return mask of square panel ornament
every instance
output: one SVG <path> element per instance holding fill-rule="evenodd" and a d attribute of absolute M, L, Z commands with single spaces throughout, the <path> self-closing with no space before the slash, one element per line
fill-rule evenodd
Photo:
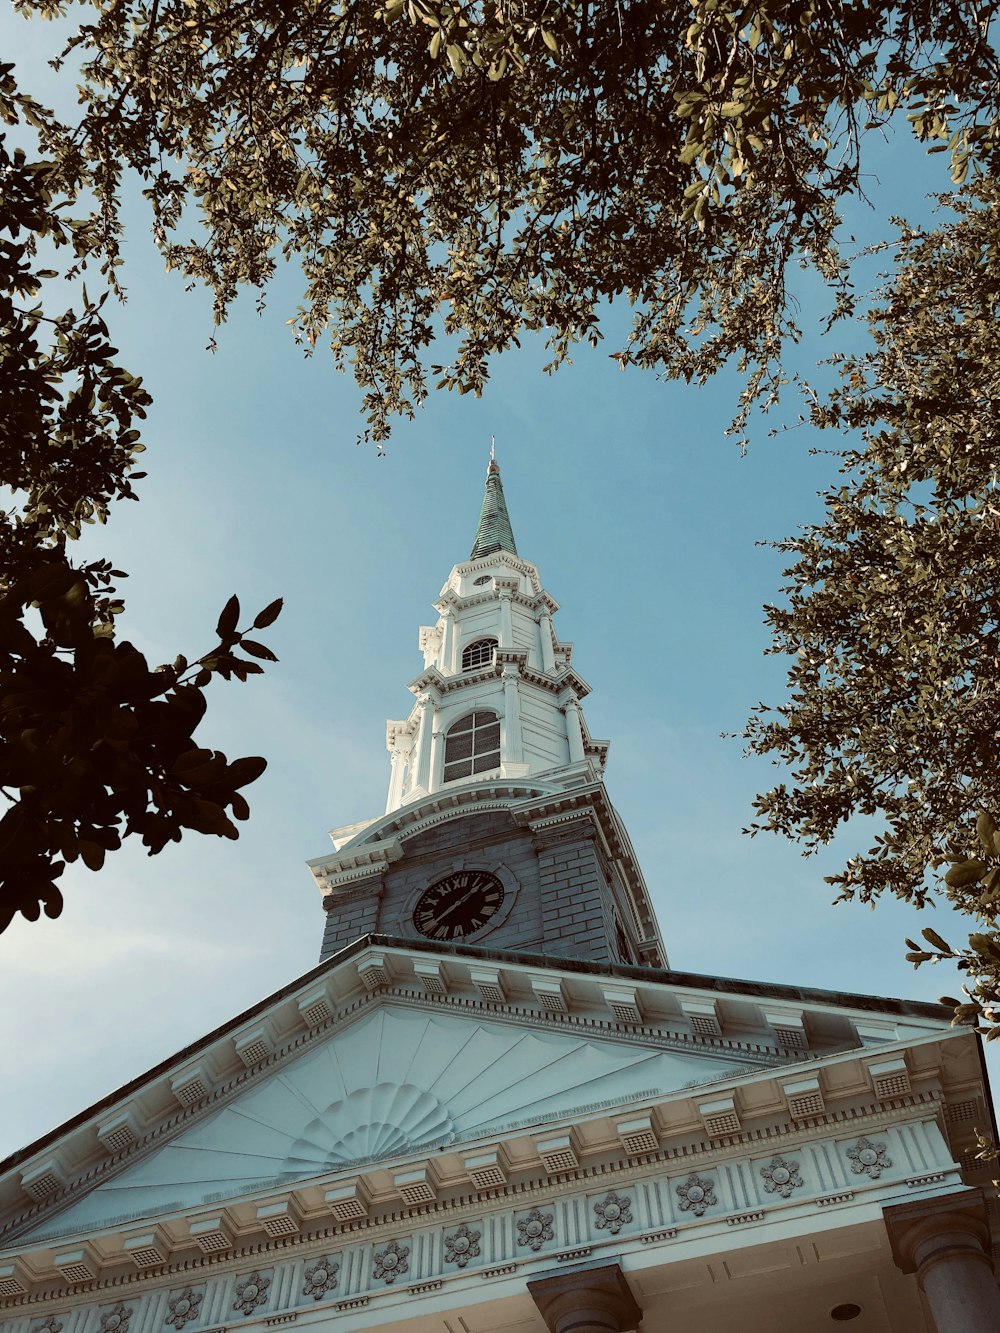
<path fill-rule="evenodd" d="M 634 1221 L 633 1211 L 634 1195 L 631 1191 L 616 1191 L 612 1190 L 598 1196 L 592 1196 L 588 1202 L 591 1223 L 597 1231 L 602 1231 L 611 1236 L 617 1236 L 622 1230 L 630 1227 Z"/>
<path fill-rule="evenodd" d="M 308 1262 L 304 1270 L 302 1292 L 303 1296 L 319 1301 L 337 1289 L 341 1263 L 328 1255 Z"/>
<path fill-rule="evenodd" d="M 463 1269 L 481 1257 L 481 1246 L 482 1232 L 479 1226 L 473 1226 L 463 1223 L 454 1230 L 444 1233 L 444 1265 Z"/>
<path fill-rule="evenodd" d="M 189 1287 L 171 1293 L 168 1299 L 168 1309 L 164 1324 L 171 1326 L 180 1333 L 187 1325 L 198 1321 L 201 1307 L 204 1297 L 204 1291 Z"/>
<path fill-rule="evenodd" d="M 516 1220 L 517 1245 L 536 1253 L 555 1238 L 554 1213 L 536 1208 Z"/>
<path fill-rule="evenodd" d="M 231 1304 L 232 1310 L 246 1317 L 253 1315 L 257 1310 L 267 1305 L 272 1278 L 272 1273 L 262 1273 L 257 1269 L 236 1279 L 234 1298 Z"/>

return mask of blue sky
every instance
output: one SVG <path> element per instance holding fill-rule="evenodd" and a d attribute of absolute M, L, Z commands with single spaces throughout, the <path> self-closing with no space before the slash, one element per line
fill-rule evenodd
<path fill-rule="evenodd" d="M 123 630 L 156 662 L 206 649 L 221 605 L 236 591 L 249 616 L 280 594 L 287 610 L 264 637 L 282 660 L 246 686 L 215 684 L 199 739 L 230 754 L 266 754 L 270 768 L 249 793 L 253 818 L 238 843 L 192 836 L 153 859 L 130 847 L 97 874 L 72 867 L 65 877 L 66 910 L 58 921 L 18 922 L 0 939 L 0 1003 L 8 1015 L 1 1153 L 13 1151 L 315 964 L 324 921 L 305 859 L 323 854 L 327 829 L 381 812 L 389 776 L 383 723 L 408 713 L 407 683 L 422 665 L 416 635 L 452 565 L 469 554 L 493 433 L 519 553 L 538 564 L 544 584 L 561 605 L 556 632 L 576 645 L 574 663 L 594 690 L 584 706 L 592 735 L 612 740 L 606 782 L 635 842 L 674 966 L 685 970 L 916 998 L 956 991 L 954 974 L 906 965 L 901 940 L 927 924 L 960 939 L 944 911 L 919 915 L 897 904 L 832 906 L 823 878 L 870 835 L 849 829 L 838 848 L 808 861 L 779 840 L 742 837 L 754 794 L 776 775 L 719 733 L 737 731 L 757 700 L 781 701 L 781 663 L 768 657 L 761 605 L 778 594 L 780 559 L 757 542 L 782 537 L 820 513 L 816 494 L 832 477 L 831 459 L 809 457 L 810 445 L 832 445 L 801 428 L 771 441 L 760 419 L 746 458 L 724 436 L 740 384 L 732 374 L 699 389 L 659 383 L 651 373 L 620 372 L 604 350 L 581 349 L 574 364 L 547 378 L 540 341 L 500 360 L 483 400 L 436 394 L 414 423 L 401 423 L 383 458 L 357 444 L 359 394 L 321 352 L 306 361 L 284 327 L 299 298 L 296 274 L 282 272 L 262 318 L 245 302 L 222 331 L 216 355 L 203 350 L 212 332 L 208 300 L 163 271 L 136 210 L 126 244 L 128 304 L 109 315 L 124 362 L 153 392 L 140 505 L 123 505 L 87 545 L 129 572 Z M 872 143 L 869 187 L 883 210 L 918 215 L 927 191 L 948 186 L 944 164 L 901 143 Z M 6 18 L 1 26 L 26 86 L 52 31 Z M 807 371 L 837 344 L 807 338 L 794 362 Z M 814 327 L 820 308 L 814 283 L 801 281 L 802 324 Z M 861 236 L 874 222 L 860 206 L 849 224 Z"/>

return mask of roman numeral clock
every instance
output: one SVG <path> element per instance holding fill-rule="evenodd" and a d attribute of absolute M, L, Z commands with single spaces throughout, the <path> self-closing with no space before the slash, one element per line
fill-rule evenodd
<path fill-rule="evenodd" d="M 422 893 L 413 911 L 412 920 L 414 928 L 426 938 L 442 941 L 459 940 L 482 929 L 496 916 L 503 904 L 505 894 L 503 885 L 497 876 L 484 869 L 455 871 L 437 880 Z"/>

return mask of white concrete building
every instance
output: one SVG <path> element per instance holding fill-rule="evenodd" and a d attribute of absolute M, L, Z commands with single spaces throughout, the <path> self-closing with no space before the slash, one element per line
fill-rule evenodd
<path fill-rule="evenodd" d="M 1000 1301 L 992 1267 L 995 1194 L 976 1155 L 976 1131 L 993 1127 L 978 1038 L 935 1006 L 670 971 L 641 871 L 602 781 L 607 744 L 591 738 L 580 705 L 589 691 L 552 626 L 557 607 L 532 564 L 518 555 L 494 463 L 471 557 L 454 568 L 419 639 L 424 659 L 409 717 L 388 724 L 391 776 L 384 814 L 332 833 L 332 851 L 309 862 L 328 914 L 321 963 L 304 976 L 0 1165 L 0 1333 L 219 1333 L 291 1323 L 338 1333 L 403 1330 L 414 1333 L 722 1333 L 823 1333 L 845 1323 L 858 1333 L 997 1333 Z"/>

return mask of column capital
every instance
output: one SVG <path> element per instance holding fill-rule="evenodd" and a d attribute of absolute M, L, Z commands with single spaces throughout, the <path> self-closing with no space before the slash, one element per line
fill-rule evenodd
<path fill-rule="evenodd" d="M 542 1276 L 527 1283 L 528 1290 L 551 1333 L 624 1333 L 638 1328 L 643 1313 L 634 1298 L 619 1264 L 613 1261 L 584 1269 L 563 1270 Z"/>
<path fill-rule="evenodd" d="M 990 1266 L 990 1235 L 984 1195 L 981 1189 L 971 1188 L 948 1194 L 885 1207 L 883 1215 L 895 1264 L 904 1273 L 916 1273 L 930 1262 L 958 1249 Z"/>

